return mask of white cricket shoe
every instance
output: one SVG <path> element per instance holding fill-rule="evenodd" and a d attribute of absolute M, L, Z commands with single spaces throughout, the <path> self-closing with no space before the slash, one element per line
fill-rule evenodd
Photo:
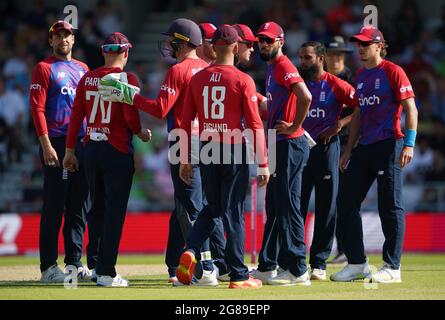
<path fill-rule="evenodd" d="M 250 275 L 254 278 L 262 281 L 263 284 L 271 284 L 270 281 L 276 277 L 277 277 L 277 270 L 273 270 L 267 271 L 262 272 L 257 269 L 255 269 L 251 271 Z"/>
<path fill-rule="evenodd" d="M 93 282 L 97 282 L 97 281 L 98 275 L 97 277 L 96 271 L 95 269 L 91 269 L 91 276 L 90 280 Z"/>
<path fill-rule="evenodd" d="M 315 268 L 311 270 L 311 275 L 310 280 L 316 280 L 323 281 L 327 280 L 326 272 L 327 271 L 322 269 L 316 268 Z"/>
<path fill-rule="evenodd" d="M 340 271 L 331 275 L 330 278 L 331 281 L 346 282 L 357 280 L 361 280 L 367 278 L 370 274 L 370 270 L 368 262 L 361 264 L 348 264 Z"/>
<path fill-rule="evenodd" d="M 217 279 L 217 275 L 216 270 L 209 271 L 207 270 L 203 270 L 203 273 L 201 279 L 198 279 L 198 281 L 192 285 L 201 286 L 218 286 L 219 284 Z"/>
<path fill-rule="evenodd" d="M 385 263 L 381 269 L 377 272 L 376 273 L 371 275 L 371 282 L 380 283 L 402 283 L 401 276 L 400 266 L 399 269 L 395 269 L 391 268 L 391 266 L 386 263 Z"/>
<path fill-rule="evenodd" d="M 84 266 L 78 268 L 78 272 L 77 277 L 78 275 L 78 280 L 82 282 L 88 282 L 92 281 L 93 271 L 88 268 L 89 267 Z M 96 276 L 96 281 L 97 279 L 97 274 Z"/>
<path fill-rule="evenodd" d="M 230 282 L 230 278 L 229 273 L 224 273 L 226 274 L 219 275 L 217 276 L 217 280 L 223 282 Z"/>
<path fill-rule="evenodd" d="M 64 281 L 67 276 L 57 265 L 53 265 L 41 273 L 41 277 L 40 282 L 45 283 L 64 283 Z"/>
<path fill-rule="evenodd" d="M 298 277 L 295 276 L 288 270 L 279 274 L 275 277 L 269 281 L 269 284 L 277 286 L 293 286 L 297 285 L 302 286 L 310 286 L 311 284 L 309 275 L 307 271 L 302 275 Z"/>
<path fill-rule="evenodd" d="M 220 274 L 220 271 L 218 267 L 214 264 L 213 266 L 216 272 L 216 276 L 218 281 L 225 282 L 230 282 L 230 277 L 228 272 L 224 274 Z"/>
<path fill-rule="evenodd" d="M 114 278 L 110 276 L 104 275 L 97 275 L 97 286 L 110 287 L 128 287 L 129 285 L 128 281 L 124 279 L 118 274 L 117 274 Z"/>

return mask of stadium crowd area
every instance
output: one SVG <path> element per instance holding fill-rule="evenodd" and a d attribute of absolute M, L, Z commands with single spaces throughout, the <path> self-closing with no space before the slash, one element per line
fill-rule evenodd
<path fill-rule="evenodd" d="M 63 17 L 61 10 L 53 9 L 43 0 L 35 0 L 30 8 L 21 8 L 12 1 L 1 1 L 0 6 L 0 194 L 0 212 L 39 210 L 41 205 L 41 191 L 43 183 L 38 148 L 38 142 L 30 114 L 28 98 L 32 68 L 40 60 L 52 54 L 48 43 L 48 29 L 53 22 Z M 416 186 L 445 182 L 445 4 L 438 19 L 428 19 L 421 15 L 416 1 L 406 0 L 392 17 L 383 11 L 379 9 L 379 25 L 389 45 L 387 58 L 403 66 L 411 81 L 416 95 L 416 102 L 419 112 L 419 128 L 414 160 L 404 171 L 405 184 Z M 276 0 L 262 11 L 248 2 L 240 1 L 230 13 L 207 1 L 158 1 L 158 11 L 193 11 L 196 22 L 211 22 L 216 26 L 226 23 L 245 23 L 255 32 L 262 22 L 272 20 L 281 24 L 285 31 L 285 52 L 298 66 L 298 52 L 301 44 L 309 40 L 325 42 L 333 35 L 343 35 L 346 39 L 361 28 L 363 21 L 363 6 L 374 1 L 339 1 L 338 5 L 325 12 L 311 5 L 311 0 L 284 1 Z M 143 120 L 153 130 L 154 136 L 152 143 L 143 144 L 135 140 L 136 170 L 130 202 L 130 210 L 169 210 L 172 205 L 173 192 L 167 156 L 168 149 L 165 122 L 143 115 Z M 100 47 L 105 36 L 114 31 L 126 32 L 125 24 L 114 4 L 101 0 L 92 5 L 94 9 L 84 12 L 79 5 L 80 16 L 73 56 L 87 63 L 92 70 L 103 63 Z M 145 60 L 131 61 L 128 70 L 135 72 L 141 80 L 143 95 L 156 97 L 168 64 L 160 59 L 160 64 L 152 68 Z M 264 92 L 265 65 L 256 53 L 251 63 L 243 69 L 253 76 L 260 92 Z M 445 200 L 445 194 L 440 194 L 435 187 L 431 189 L 422 187 L 420 202 L 427 203 L 441 197 Z M 347 65 L 355 71 L 360 63 L 355 53 L 347 57 Z M 6 191 L 15 171 L 15 196 L 7 196 Z"/>

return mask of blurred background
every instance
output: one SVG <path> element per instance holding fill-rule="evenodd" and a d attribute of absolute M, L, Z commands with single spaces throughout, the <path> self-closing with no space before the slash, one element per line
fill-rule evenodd
<path fill-rule="evenodd" d="M 103 64 L 100 47 L 105 36 L 114 31 L 126 33 L 133 45 L 127 70 L 137 73 L 142 84 L 142 93 L 148 97 L 156 97 L 167 67 L 171 62 L 162 59 L 158 49 L 158 42 L 171 21 L 180 17 L 186 17 L 198 22 L 210 22 L 215 25 L 240 23 L 247 24 L 255 33 L 261 23 L 270 20 L 278 22 L 285 30 L 285 53 L 298 65 L 298 51 L 302 43 L 309 40 L 325 42 L 332 35 L 340 34 L 348 38 L 362 27 L 364 5 L 375 4 L 379 11 L 379 26 L 389 43 L 388 58 L 404 67 L 414 87 L 419 115 L 418 136 L 414 160 L 404 171 L 406 209 L 410 212 L 445 212 L 445 5 L 442 0 L 408 0 L 388 1 L 332 0 L 256 1 L 174 0 L 141 1 L 129 0 L 96 0 L 67 2 L 46 0 L 0 1 L 0 212 L 6 213 L 39 212 L 41 208 L 43 182 L 38 151 L 38 143 L 29 109 L 28 95 L 32 68 L 37 62 L 51 54 L 48 42 L 48 29 L 54 21 L 67 17 L 62 11 L 66 5 L 76 5 L 79 18 L 73 57 L 87 63 L 91 70 Z M 136 167 L 128 211 L 170 211 L 173 207 L 173 190 L 167 157 L 167 139 L 165 122 L 141 114 L 145 125 L 152 129 L 154 136 L 152 143 L 143 144 L 134 139 Z M 264 93 L 265 64 L 255 54 L 250 64 L 243 69 L 255 79 L 259 91 Z M 376 191 L 374 186 L 363 205 L 363 209 L 374 212 L 377 208 Z M 359 63 L 355 53 L 348 57 L 347 64 L 354 72 Z M 263 204 L 260 200 L 257 207 L 262 210 Z M 246 204 L 250 209 L 250 198 Z"/>

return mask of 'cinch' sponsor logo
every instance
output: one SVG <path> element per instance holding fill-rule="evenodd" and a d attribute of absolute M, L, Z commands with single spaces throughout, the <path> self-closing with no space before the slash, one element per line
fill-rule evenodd
<path fill-rule="evenodd" d="M 31 84 L 30 86 L 30 90 L 39 90 L 41 89 L 41 85 L 37 84 Z"/>
<path fill-rule="evenodd" d="M 371 106 L 376 104 L 379 105 L 380 103 L 380 99 L 378 96 L 374 95 L 369 97 L 364 97 L 362 94 L 358 99 L 360 107 L 365 106 L 371 105 Z"/>
<path fill-rule="evenodd" d="M 325 118 L 326 116 L 326 111 L 318 107 L 310 110 L 309 111 L 307 115 L 307 118 Z"/>
<path fill-rule="evenodd" d="M 76 88 L 68 86 L 65 86 L 61 88 L 61 94 L 64 95 L 72 95 L 72 96 L 76 95 Z"/>
<path fill-rule="evenodd" d="M 292 78 L 296 78 L 300 77 L 299 73 L 286 73 L 286 76 L 284 77 L 285 81 L 286 81 Z"/>
<path fill-rule="evenodd" d="M 407 86 L 403 86 L 400 88 L 400 92 L 402 93 L 410 91 L 414 91 L 413 90 L 411 85 Z"/>
<path fill-rule="evenodd" d="M 169 93 L 170 94 L 175 95 L 176 93 L 177 92 L 173 89 L 164 84 L 165 85 L 162 85 L 160 89 L 161 91 L 165 91 Z"/>

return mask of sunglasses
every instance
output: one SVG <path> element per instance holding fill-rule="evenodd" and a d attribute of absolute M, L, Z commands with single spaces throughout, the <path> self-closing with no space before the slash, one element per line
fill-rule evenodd
<path fill-rule="evenodd" d="M 131 45 L 127 44 L 105 44 L 107 45 L 102 45 L 102 48 L 103 52 L 107 53 L 114 52 L 119 52 L 123 49 L 125 49 L 129 47 Z"/>
<path fill-rule="evenodd" d="M 268 44 L 272 44 L 276 42 L 277 40 L 281 40 L 281 38 L 275 38 L 275 39 L 267 37 L 261 36 L 263 37 L 258 37 L 258 42 L 260 43 L 264 43 L 264 42 Z"/>
<path fill-rule="evenodd" d="M 253 48 L 254 44 L 253 42 L 249 41 L 240 41 L 239 43 L 245 44 L 248 49 L 249 49 Z"/>
<path fill-rule="evenodd" d="M 374 43 L 376 42 L 369 41 L 371 42 L 367 42 L 357 41 L 356 44 L 356 46 L 361 47 L 368 47 Z"/>

